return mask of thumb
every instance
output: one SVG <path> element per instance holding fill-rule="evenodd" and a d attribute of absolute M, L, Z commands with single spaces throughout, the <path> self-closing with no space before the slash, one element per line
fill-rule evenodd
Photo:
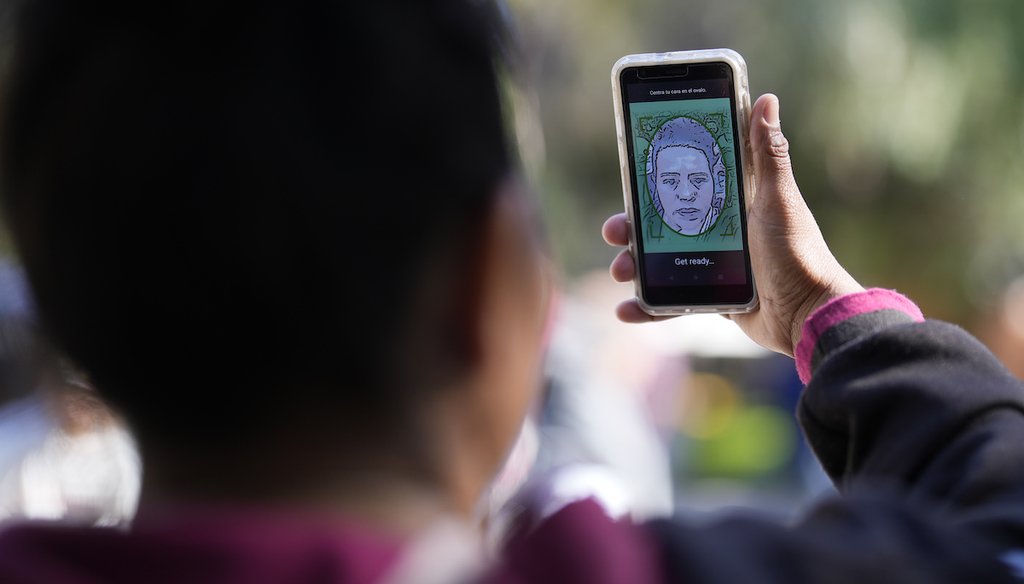
<path fill-rule="evenodd" d="M 788 193 L 797 192 L 789 151 L 789 143 L 781 129 L 779 112 L 780 106 L 778 98 L 772 94 L 766 94 L 759 98 L 752 109 L 750 135 L 759 192 L 763 192 L 768 189 L 774 189 L 776 194 L 784 196 Z"/>

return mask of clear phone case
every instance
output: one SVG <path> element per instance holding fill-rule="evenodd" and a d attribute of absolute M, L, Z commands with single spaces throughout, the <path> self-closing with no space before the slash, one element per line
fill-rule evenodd
<path fill-rule="evenodd" d="M 746 63 L 740 54 L 730 49 L 701 50 L 627 55 L 618 60 L 612 67 L 611 76 L 618 148 L 625 208 L 629 221 L 629 249 L 635 263 L 639 262 L 636 235 L 630 162 L 627 149 L 625 114 L 622 101 L 621 72 L 626 68 L 643 66 L 721 62 L 727 63 L 733 70 L 734 93 L 736 100 L 740 147 L 736 150 L 743 173 L 743 195 L 748 206 L 754 200 L 755 192 L 753 161 L 749 136 L 750 111 L 751 107 Z M 745 313 L 755 311 L 758 305 L 758 297 L 755 282 L 751 301 L 745 304 L 653 306 L 645 300 L 639 278 L 640 270 L 637 264 L 634 284 L 636 297 L 639 305 L 647 313 L 653 315 L 673 315 L 703 313 Z M 745 240 L 744 245 L 750 247 Z"/>

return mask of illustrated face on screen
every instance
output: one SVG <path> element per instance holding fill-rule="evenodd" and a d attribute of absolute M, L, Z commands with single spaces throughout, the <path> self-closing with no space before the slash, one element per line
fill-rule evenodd
<path fill-rule="evenodd" d="M 692 118 L 679 117 L 668 121 L 659 129 L 651 143 L 647 168 L 648 186 L 656 208 L 663 221 L 673 230 L 683 235 L 694 236 L 707 232 L 714 226 L 722 209 L 725 198 L 725 168 L 720 148 L 709 131 Z"/>

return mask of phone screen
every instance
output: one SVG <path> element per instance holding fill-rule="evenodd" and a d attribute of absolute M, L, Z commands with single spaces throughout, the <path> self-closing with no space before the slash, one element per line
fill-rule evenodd
<path fill-rule="evenodd" d="M 645 301 L 654 307 L 665 306 L 747 304 L 754 295 L 747 242 L 743 169 L 738 152 L 741 147 L 732 67 L 724 62 L 699 64 L 632 67 L 623 70 L 620 77 L 632 187 L 639 275 Z"/>

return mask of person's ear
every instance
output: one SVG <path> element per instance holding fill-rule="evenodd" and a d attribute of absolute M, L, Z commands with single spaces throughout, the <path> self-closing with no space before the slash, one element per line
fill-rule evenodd
<path fill-rule="evenodd" d="M 491 200 L 481 216 L 481 220 L 475 225 L 462 259 L 464 263 L 456 268 L 456 279 L 453 283 L 450 296 L 446 305 L 447 319 L 450 324 L 446 329 L 451 338 L 447 339 L 463 367 L 472 367 L 480 361 L 482 352 L 481 323 L 484 317 L 482 313 L 485 304 L 482 299 L 487 288 L 485 281 L 489 276 L 486 265 L 493 253 L 490 235 L 494 212 L 495 201 Z"/>
<path fill-rule="evenodd" d="M 503 185 L 490 202 L 475 231 L 470 248 L 464 256 L 465 264 L 458 269 L 459 277 L 448 305 L 451 312 L 453 343 L 465 366 L 479 365 L 502 335 L 500 327 L 514 326 L 517 318 L 529 318 L 535 310 L 546 316 L 542 277 L 538 260 L 541 256 L 539 241 L 526 204 L 528 199 L 519 183 L 510 181 Z"/>

